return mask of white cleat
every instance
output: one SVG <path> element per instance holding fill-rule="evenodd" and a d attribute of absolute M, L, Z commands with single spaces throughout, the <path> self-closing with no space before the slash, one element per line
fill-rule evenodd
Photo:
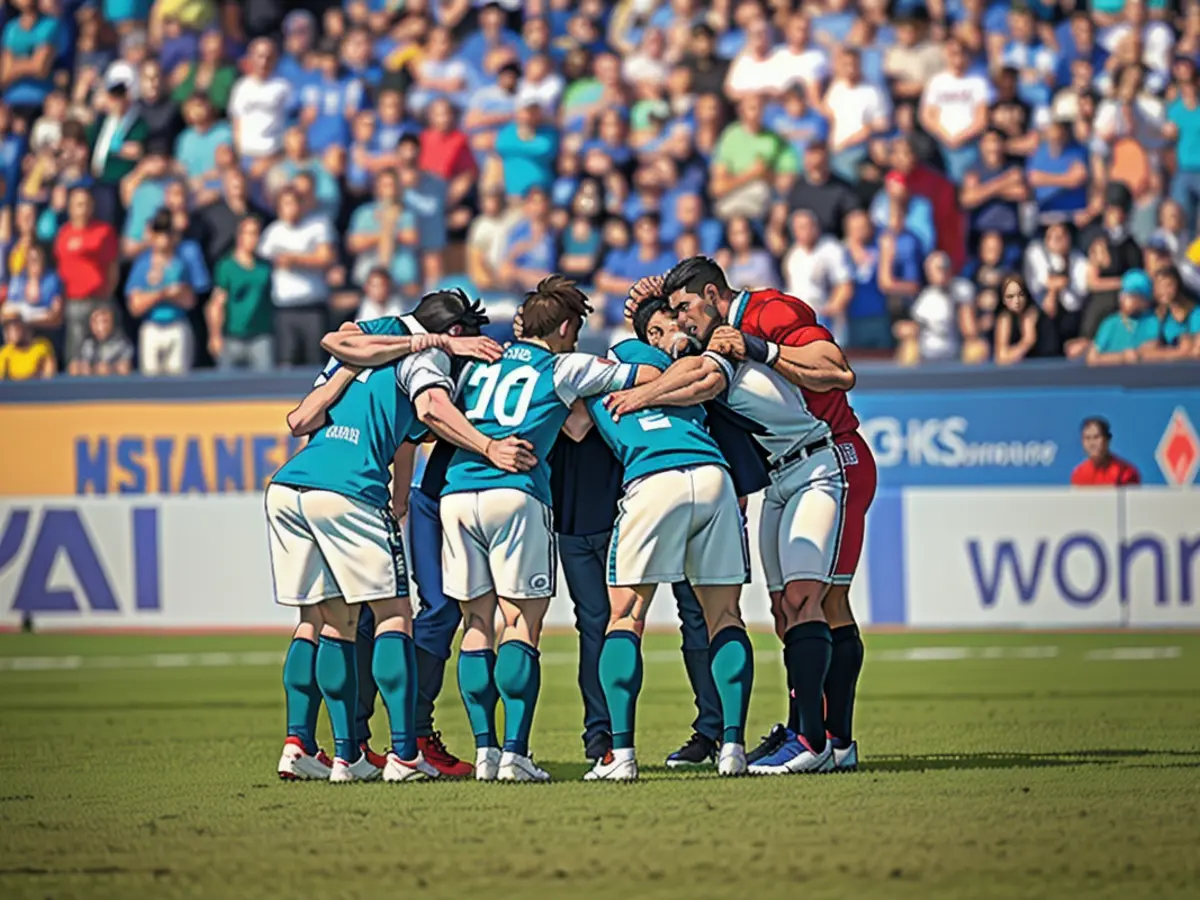
<path fill-rule="evenodd" d="M 537 766 L 529 756 L 523 756 L 510 751 L 504 751 L 501 756 L 496 780 L 506 782 L 547 782 L 551 780 L 549 773 Z"/>
<path fill-rule="evenodd" d="M 282 780 L 327 780 L 330 776 L 333 761 L 320 749 L 316 754 L 308 754 L 299 738 L 289 737 L 286 742 L 277 769 L 279 776 Z"/>
<path fill-rule="evenodd" d="M 832 742 L 827 740 L 825 748 L 819 753 L 815 753 L 802 741 L 798 739 L 785 746 L 775 758 L 779 761 L 769 764 L 757 763 L 749 767 L 750 775 L 781 775 L 801 773 L 822 773 L 834 771 L 835 766 Z"/>
<path fill-rule="evenodd" d="M 723 776 L 740 776 L 749 773 L 744 744 L 730 742 L 722 744 L 718 759 L 718 775 Z"/>
<path fill-rule="evenodd" d="M 434 767 L 427 762 L 419 751 L 413 761 L 402 761 L 395 752 L 391 751 L 387 755 L 387 761 L 382 774 L 383 782 L 399 782 L 437 778 L 441 775 Z"/>
<path fill-rule="evenodd" d="M 380 777 L 382 770 L 370 762 L 366 754 L 362 753 L 354 763 L 348 763 L 339 757 L 334 759 L 329 779 L 333 783 L 344 783 L 374 781 Z"/>
<path fill-rule="evenodd" d="M 637 764 L 632 748 L 612 750 L 596 762 L 593 768 L 586 772 L 582 779 L 586 781 L 597 781 L 601 780 L 618 781 L 635 781 L 639 778 Z"/>
<path fill-rule="evenodd" d="M 475 780 L 488 782 L 496 780 L 500 768 L 501 752 L 497 747 L 477 748 L 475 768 Z"/>
<path fill-rule="evenodd" d="M 859 762 L 857 743 L 852 740 L 846 748 L 834 748 L 834 767 L 836 771 L 852 771 L 856 770 Z"/>

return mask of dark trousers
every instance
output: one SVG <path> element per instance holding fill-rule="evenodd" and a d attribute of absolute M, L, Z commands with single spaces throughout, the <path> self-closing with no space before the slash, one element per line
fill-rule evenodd
<path fill-rule="evenodd" d="M 441 545 L 442 535 L 438 501 L 415 489 L 410 492 L 408 523 L 412 574 L 417 586 L 419 605 L 414 621 L 414 643 L 416 647 L 418 678 L 417 735 L 426 736 L 432 733 L 434 704 L 443 686 L 445 666 L 451 654 L 453 639 L 462 619 L 459 604 L 442 593 Z M 374 619 L 368 606 L 360 614 L 357 650 L 359 678 L 358 733 L 363 739 L 370 736 L 369 721 L 373 713 L 376 690 L 371 670 L 371 659 L 374 641 Z"/>
<path fill-rule="evenodd" d="M 324 305 L 311 307 L 277 307 L 274 314 L 276 363 L 281 366 L 318 366 L 324 362 L 324 355 L 319 343 L 329 329 L 329 311 Z"/>

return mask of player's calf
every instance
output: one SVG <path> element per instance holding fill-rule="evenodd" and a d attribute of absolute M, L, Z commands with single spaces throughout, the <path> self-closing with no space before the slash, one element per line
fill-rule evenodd
<path fill-rule="evenodd" d="M 316 677 L 329 714 L 335 745 L 334 763 L 330 776 L 331 781 L 369 780 L 379 775 L 379 770 L 368 762 L 361 752 L 356 739 L 355 714 L 358 698 L 357 667 L 355 654 L 358 608 L 339 597 L 322 602 L 319 607 L 323 620 L 316 658 Z"/>
<path fill-rule="evenodd" d="M 857 767 L 858 759 L 857 746 L 853 738 L 853 716 L 857 683 L 863 664 L 864 646 L 849 604 L 849 585 L 834 584 L 824 598 L 823 607 L 831 629 L 831 650 L 830 663 L 825 683 L 825 728 L 834 746 L 835 761 L 839 770 L 849 770 Z"/>
<path fill-rule="evenodd" d="M 636 708 L 643 680 L 643 661 L 641 647 L 641 637 L 655 585 L 643 585 L 636 587 L 609 587 L 611 617 L 599 659 L 599 679 L 609 712 L 612 729 L 612 749 L 584 776 L 585 780 L 634 780 L 639 776 L 635 755 L 635 734 Z"/>
<path fill-rule="evenodd" d="M 416 725 L 417 687 L 416 650 L 411 636 L 412 624 L 411 605 L 405 596 L 370 603 L 376 619 L 372 673 L 388 713 L 392 740 L 392 749 L 387 755 L 383 775 L 384 781 L 395 782 L 438 777 L 439 773 L 425 761 L 417 747 Z"/>
<path fill-rule="evenodd" d="M 457 671 L 459 688 L 476 744 L 475 776 L 477 780 L 492 781 L 497 777 L 501 752 L 495 721 L 496 708 L 499 698 L 494 675 L 496 660 L 494 627 L 496 604 L 495 594 L 490 593 L 462 603 L 464 635 L 460 649 Z"/>
<path fill-rule="evenodd" d="M 530 600 L 513 600 L 499 598 L 498 603 L 505 625 L 495 662 L 494 677 L 496 688 L 505 710 L 505 732 L 501 759 L 497 776 L 498 780 L 525 781 L 547 781 L 550 775 L 533 763 L 529 753 L 529 738 L 541 682 L 540 653 L 537 647 L 549 598 Z"/>
<path fill-rule="evenodd" d="M 753 681 L 754 664 L 753 651 L 739 609 L 741 584 L 696 586 L 696 593 L 704 612 L 710 635 L 710 668 L 722 707 L 723 729 L 721 747 L 718 757 L 718 772 L 722 775 L 741 775 L 746 773 L 745 726 Z"/>

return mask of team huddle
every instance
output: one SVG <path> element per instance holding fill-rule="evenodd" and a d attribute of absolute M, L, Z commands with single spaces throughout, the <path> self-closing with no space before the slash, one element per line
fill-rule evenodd
<path fill-rule="evenodd" d="M 549 781 L 529 749 L 541 678 L 539 643 L 561 558 L 581 631 L 579 680 L 585 709 L 586 780 L 636 780 L 635 718 L 643 677 L 641 640 L 651 600 L 660 584 L 673 586 L 684 628 L 684 657 L 700 714 L 692 740 L 666 760 L 669 767 L 715 764 L 720 775 L 826 772 L 858 765 L 851 724 L 863 646 L 847 599 L 875 486 L 875 465 L 845 396 L 855 379 L 842 353 L 806 303 L 776 291 L 733 291 L 715 262 L 699 256 L 633 286 L 626 308 L 636 335 L 600 357 L 577 351 L 578 334 L 592 307 L 570 280 L 551 275 L 527 295 L 506 349 L 480 334 L 487 315 L 458 290 L 426 294 L 411 315 L 345 325 L 322 342 L 332 359 L 287 422 L 309 442 L 276 473 L 265 495 L 276 602 L 297 607 L 301 617 L 283 666 L 288 734 L 278 768 L 281 777 L 339 782 L 473 776 L 480 781 Z M 789 683 L 788 718 L 748 752 L 745 734 L 755 659 L 740 611 L 741 588 L 750 579 L 743 504 L 761 488 L 760 552 Z M 457 684 L 477 746 L 474 766 L 451 755 L 432 726 L 433 708 L 460 621 Z M 378 692 L 390 722 L 391 750 L 384 756 L 370 750 L 368 724 Z M 414 617 L 398 517 L 405 513 L 420 610 Z M 325 703 L 336 744 L 332 760 L 315 743 L 317 713 Z M 608 512 L 602 530 L 570 527 L 581 505 Z M 423 475 L 410 491 L 416 446 L 433 441 Z"/>

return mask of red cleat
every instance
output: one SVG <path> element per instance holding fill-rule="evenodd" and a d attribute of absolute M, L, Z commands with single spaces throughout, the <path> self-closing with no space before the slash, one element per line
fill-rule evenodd
<path fill-rule="evenodd" d="M 474 766 L 467 762 L 458 758 L 449 752 L 442 741 L 440 732 L 435 731 L 430 736 L 418 737 L 417 742 L 418 750 L 423 754 L 425 761 L 438 771 L 443 777 L 458 778 L 465 778 L 474 774 Z"/>
<path fill-rule="evenodd" d="M 387 756 L 374 752 L 365 741 L 359 745 L 362 753 L 373 767 L 381 770 L 387 765 Z"/>

